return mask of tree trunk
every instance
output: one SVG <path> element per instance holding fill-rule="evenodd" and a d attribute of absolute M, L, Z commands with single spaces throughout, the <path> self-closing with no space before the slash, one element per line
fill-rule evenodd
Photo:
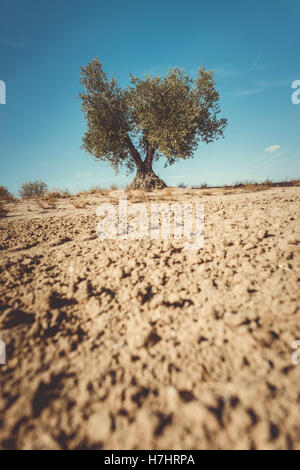
<path fill-rule="evenodd" d="M 152 166 L 155 150 L 154 148 L 149 146 L 146 157 L 144 162 L 140 157 L 140 155 L 132 143 L 131 139 L 128 137 L 127 141 L 132 157 L 136 164 L 137 168 L 137 172 L 135 177 L 131 184 L 129 185 L 129 189 L 137 190 L 138 189 L 147 191 L 151 191 L 153 189 L 163 189 L 167 185 L 153 172 Z"/>
<path fill-rule="evenodd" d="M 152 167 L 148 167 L 144 163 L 137 171 L 136 175 L 129 187 L 129 189 L 137 190 L 138 189 L 148 191 L 155 189 L 162 189 L 166 187 L 166 185 L 163 180 L 162 180 L 153 172 Z"/>

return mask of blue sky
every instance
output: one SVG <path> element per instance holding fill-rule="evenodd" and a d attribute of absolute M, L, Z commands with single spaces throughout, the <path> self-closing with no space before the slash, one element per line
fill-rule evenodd
<path fill-rule="evenodd" d="M 277 180 L 300 177 L 300 105 L 291 104 L 292 82 L 300 79 L 299 40 L 300 3 L 295 1 L 218 1 L 210 2 L 199 0 L 173 1 L 93 0 L 53 0 L 49 2 L 37 0 L 0 0 L 0 79 L 6 83 L 6 104 L 0 104 L 0 183 L 16 193 L 22 182 L 41 178 L 51 187 L 69 188 L 71 192 L 97 185 L 108 186 L 113 183 L 125 185 L 134 177 L 121 172 L 117 177 L 107 163 L 97 161 L 80 149 L 85 123 L 77 97 L 79 90 L 79 68 L 98 55 L 108 76 L 112 74 L 124 88 L 129 84 L 129 73 L 142 77 L 145 71 L 161 75 L 171 66 L 179 66 L 192 76 L 202 64 L 215 71 L 216 86 L 221 96 L 222 115 L 229 120 L 224 139 L 208 145 L 201 143 L 193 159 L 181 162 L 165 169 L 162 162 L 155 163 L 155 170 L 168 184 L 173 185 L 183 182 L 190 184 L 228 184 L 242 180 L 273 178 Z"/>

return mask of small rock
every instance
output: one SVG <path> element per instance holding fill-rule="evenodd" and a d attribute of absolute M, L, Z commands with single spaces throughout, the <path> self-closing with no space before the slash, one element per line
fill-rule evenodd
<path fill-rule="evenodd" d="M 85 281 L 80 282 L 75 293 L 74 294 L 74 298 L 79 302 L 81 302 L 87 300 L 90 296 L 90 290 L 89 285 L 87 280 L 83 280 Z"/>
<path fill-rule="evenodd" d="M 101 314 L 101 307 L 98 299 L 94 297 L 93 297 L 86 303 L 85 308 L 86 311 L 90 316 L 95 317 Z"/>

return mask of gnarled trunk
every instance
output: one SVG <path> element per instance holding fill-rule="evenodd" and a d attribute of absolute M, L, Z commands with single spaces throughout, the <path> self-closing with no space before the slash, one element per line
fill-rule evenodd
<path fill-rule="evenodd" d="M 163 180 L 160 179 L 154 172 L 151 167 L 148 167 L 144 165 L 139 168 L 138 169 L 135 177 L 128 189 L 138 190 L 137 189 L 148 191 L 155 189 L 162 189 L 166 187 L 166 185 Z"/>
<path fill-rule="evenodd" d="M 152 165 L 155 151 L 154 148 L 149 146 L 146 158 L 143 162 L 139 153 L 136 149 L 132 143 L 130 138 L 128 137 L 127 141 L 132 157 L 136 164 L 137 168 L 137 172 L 135 177 L 131 184 L 129 185 L 129 189 L 137 190 L 138 189 L 147 191 L 151 191 L 153 189 L 163 189 L 167 185 L 153 172 Z"/>

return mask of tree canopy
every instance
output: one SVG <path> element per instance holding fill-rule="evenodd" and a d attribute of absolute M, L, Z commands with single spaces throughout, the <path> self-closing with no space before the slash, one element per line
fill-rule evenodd
<path fill-rule="evenodd" d="M 150 184 L 155 187 L 160 187 L 163 182 L 157 178 L 152 169 L 153 161 L 164 157 L 166 165 L 171 165 L 179 159 L 191 158 L 200 141 L 209 143 L 223 136 L 228 121 L 224 118 L 217 118 L 220 112 L 219 94 L 216 89 L 212 71 L 207 71 L 203 65 L 199 70 L 196 79 L 188 77 L 183 70 L 176 67 L 168 70 L 165 77 L 145 74 L 144 78 L 140 79 L 130 74 L 131 85 L 122 90 L 114 78 L 109 79 L 102 69 L 102 65 L 96 57 L 85 67 L 81 67 L 80 80 L 83 90 L 79 93 L 82 103 L 82 107 L 87 123 L 87 129 L 83 138 L 83 148 L 97 159 L 107 161 L 117 171 L 124 166 L 131 172 L 137 168 L 137 176 L 136 187 L 140 186 L 147 175 L 151 180 Z"/>

